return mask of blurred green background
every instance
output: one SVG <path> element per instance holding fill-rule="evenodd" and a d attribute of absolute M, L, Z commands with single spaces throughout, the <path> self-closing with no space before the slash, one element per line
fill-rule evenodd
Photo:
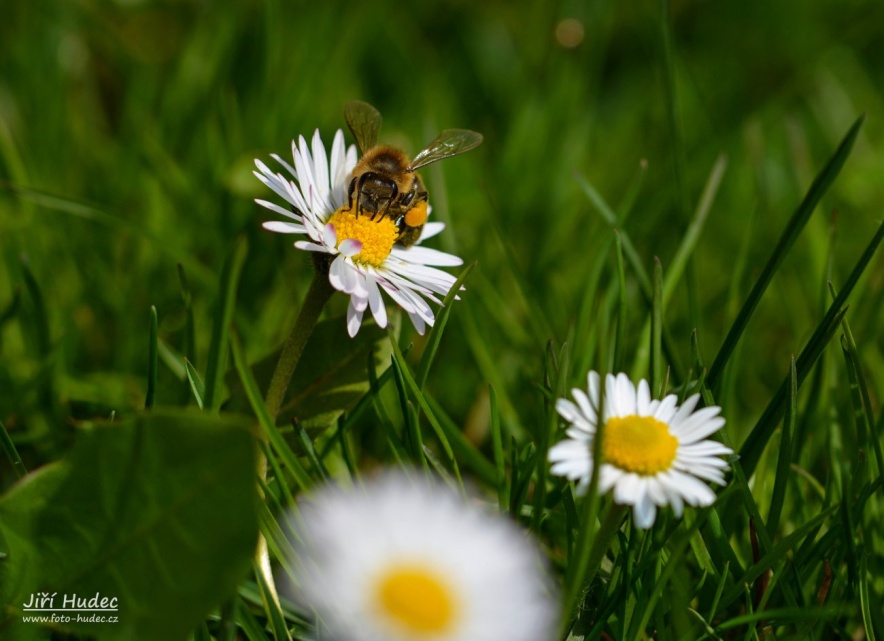
<path fill-rule="evenodd" d="M 665 316 L 678 359 L 690 361 L 690 332 L 695 327 L 708 365 L 792 211 L 857 115 L 869 114 L 852 155 L 764 298 L 738 352 L 739 376 L 725 405 L 732 437 L 740 441 L 821 317 L 826 278 L 841 283 L 880 221 L 884 196 L 884 76 L 884 4 L 877 2 L 673 2 L 668 11 L 657 2 L 345 2 L 2 0 L 0 26 L 0 315 L 0 418 L 19 443 L 34 442 L 30 457 L 40 457 L 43 422 L 130 411 L 144 403 L 150 305 L 158 307 L 160 339 L 181 350 L 186 318 L 176 264 L 182 264 L 190 282 L 196 319 L 197 369 L 204 367 L 221 265 L 240 234 L 248 239 L 249 251 L 238 296 L 236 322 L 251 360 L 276 348 L 289 331 L 312 274 L 309 256 L 259 226 L 269 216 L 251 200 L 270 194 L 251 174 L 253 158 L 289 153 L 290 138 L 319 128 L 327 142 L 343 123 L 343 104 L 354 97 L 373 103 L 386 117 L 381 139 L 415 152 L 445 127 L 467 127 L 486 135 L 480 149 L 424 170 L 435 216 L 451 226 L 434 244 L 479 264 L 452 316 L 428 386 L 449 413 L 481 439 L 487 382 L 499 389 L 506 421 L 528 426 L 542 412 L 537 392 L 547 340 L 572 342 L 577 363 L 603 366 L 611 354 L 589 334 L 612 335 L 613 327 L 593 328 L 616 301 L 612 233 L 582 189 L 578 175 L 629 217 L 622 224 L 649 272 L 657 255 L 667 270 L 717 156 L 726 153 L 729 164 L 697 250 Z M 854 295 L 849 318 L 873 383 L 884 375 L 884 339 L 881 334 L 884 262 L 878 255 Z M 640 333 L 648 308 L 628 267 L 630 317 L 627 360 L 648 339 Z M 181 383 L 161 365 L 159 404 L 179 402 Z M 343 314 L 345 297 L 333 299 L 329 314 Z M 600 273 L 591 272 L 601 251 L 610 256 Z"/>

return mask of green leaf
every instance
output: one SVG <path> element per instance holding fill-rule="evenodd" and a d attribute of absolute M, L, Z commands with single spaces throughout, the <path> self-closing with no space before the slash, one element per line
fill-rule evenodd
<path fill-rule="evenodd" d="M 277 425 L 290 425 L 292 417 L 296 417 L 302 426 L 309 432 L 331 426 L 343 412 L 351 410 L 370 388 L 367 362 L 369 354 L 374 354 L 373 362 L 376 368 L 383 368 L 389 361 L 390 352 L 385 331 L 372 323 L 364 323 L 357 337 L 351 338 L 347 335 L 345 323 L 338 317 L 318 323 L 305 347 L 294 373 L 278 414 Z M 278 350 L 257 362 L 251 368 L 259 389 L 267 389 L 282 350 Z M 241 383 L 235 372 L 230 372 L 225 381 L 232 396 L 224 408 L 236 411 L 248 411 L 249 404 Z"/>
<path fill-rule="evenodd" d="M 0 531 L 9 546 L 1 598 L 8 606 L 6 626 L 20 624 L 24 606 L 35 592 L 57 593 L 53 607 L 61 607 L 64 596 L 91 597 L 95 594 L 117 600 L 119 623 L 68 623 L 66 628 L 103 639 L 175 640 L 184 639 L 216 604 L 232 594 L 248 570 L 257 535 L 253 440 L 241 419 L 208 416 L 195 411 L 156 411 L 114 424 L 93 424 L 82 429 L 69 456 L 30 475 L 0 500 Z M 0 624 L 0 636 L 6 637 L 7 628 Z"/>

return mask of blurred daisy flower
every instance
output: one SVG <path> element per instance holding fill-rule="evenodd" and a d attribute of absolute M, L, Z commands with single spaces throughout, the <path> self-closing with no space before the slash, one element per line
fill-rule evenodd
<path fill-rule="evenodd" d="M 668 395 L 661 400 L 652 400 L 648 383 L 642 379 L 636 387 L 624 373 L 606 376 L 604 403 L 604 427 L 601 446 L 602 458 L 599 473 L 599 493 L 605 493 L 612 489 L 615 503 L 633 507 L 634 524 L 641 529 L 651 528 L 655 520 L 657 507 L 671 505 L 676 515 L 681 516 L 685 503 L 694 506 L 710 506 L 717 496 L 705 482 L 725 485 L 724 472 L 729 464 L 719 456 L 734 454 L 731 448 L 706 438 L 724 426 L 726 420 L 719 416 L 720 407 L 712 406 L 695 411 L 700 395 L 690 396 L 679 408 L 676 395 Z M 555 405 L 558 413 L 571 424 L 566 430 L 567 438 L 549 449 L 552 473 L 578 482 L 578 494 L 587 491 L 593 468 L 593 444 L 598 425 L 600 378 L 593 370 L 588 376 L 588 394 L 580 389 L 571 390 L 575 402 L 560 398 Z"/>
<path fill-rule="evenodd" d="M 388 472 L 347 493 L 331 486 L 316 493 L 292 520 L 299 541 L 295 548 L 303 574 L 297 577 L 301 589 L 293 597 L 317 612 L 321 622 L 337 641 L 543 641 L 555 636 L 556 608 L 550 583 L 539 551 L 520 529 L 503 516 L 497 516 L 466 500 L 440 484 L 399 472 Z"/>
<path fill-rule="evenodd" d="M 445 296 L 457 279 L 434 266 L 461 266 L 462 260 L 454 255 L 419 246 L 420 242 L 441 232 L 445 225 L 440 222 L 426 222 L 417 243 L 407 248 L 395 245 L 399 233 L 395 221 L 386 216 L 373 220 L 368 216 L 357 216 L 349 207 L 347 190 L 357 158 L 355 146 L 345 147 L 343 131 L 337 130 L 329 159 L 317 129 L 312 140 L 312 152 L 304 138 L 292 142 L 293 165 L 277 155 L 272 156 L 284 171 L 275 172 L 257 158 L 255 176 L 285 201 L 286 207 L 258 198 L 256 203 L 290 220 L 265 222 L 264 228 L 277 233 L 306 235 L 308 239 L 295 241 L 295 248 L 328 255 L 330 263 L 328 278 L 334 288 L 351 296 L 347 316 L 347 332 L 354 337 L 360 328 L 365 310 L 369 308 L 378 326 L 386 327 L 387 313 L 381 294 L 381 289 L 408 314 L 417 331 L 422 334 L 434 321 L 434 314 L 426 300 L 441 303 L 435 295 Z"/>

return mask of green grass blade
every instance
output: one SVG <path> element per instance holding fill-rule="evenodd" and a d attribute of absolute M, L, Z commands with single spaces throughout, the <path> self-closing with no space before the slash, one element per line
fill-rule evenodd
<path fill-rule="evenodd" d="M 322 479 L 323 481 L 327 481 L 331 478 L 329 473 L 326 469 L 321 460 L 312 441 L 304 428 L 295 420 L 294 427 L 298 435 L 307 457 L 307 459 L 310 463 L 315 476 Z"/>
<path fill-rule="evenodd" d="M 720 186 L 727 167 L 727 155 L 719 154 L 708 177 L 698 206 L 667 271 L 663 286 L 663 307 L 666 308 L 686 268 L 688 261 L 696 246 Z"/>
<path fill-rule="evenodd" d="M 476 265 L 475 261 L 463 270 L 443 300 L 442 305 L 427 338 L 427 343 L 421 358 L 417 373 L 417 381 L 420 388 L 424 388 L 429 371 L 436 354 L 455 299 L 469 275 Z"/>
<path fill-rule="evenodd" d="M 510 503 L 510 494 L 506 474 L 505 454 L 503 448 L 503 438 L 501 429 L 500 415 L 497 403 L 497 399 L 495 390 L 493 386 L 489 386 L 491 429 L 492 443 L 495 467 L 495 485 L 497 489 L 500 511 L 505 511 Z"/>
<path fill-rule="evenodd" d="M 230 344 L 233 355 L 235 366 L 252 409 L 258 419 L 265 437 L 269 442 L 273 449 L 292 474 L 300 487 L 304 490 L 310 488 L 313 484 L 312 480 L 291 449 L 268 412 L 251 370 L 247 364 L 242 346 L 236 332 L 230 331 Z"/>
<path fill-rule="evenodd" d="M 264 608 L 270 622 L 271 628 L 277 641 L 292 641 L 282 613 L 273 598 L 273 594 L 265 581 L 261 571 L 257 566 L 254 566 L 253 572 L 258 584 L 261 595 Z"/>
<path fill-rule="evenodd" d="M 17 478 L 22 478 L 27 472 L 24 464 L 17 450 L 2 421 L 0 421 L 0 443 L 9 459 Z"/>
<path fill-rule="evenodd" d="M 151 306 L 149 337 L 149 347 L 147 389 L 145 404 L 145 409 L 149 410 L 155 405 L 157 380 L 158 358 L 158 326 L 157 311 L 155 306 Z"/>
<path fill-rule="evenodd" d="M 400 368 L 405 385 L 422 411 L 426 416 L 442 447 L 446 458 L 446 463 L 450 466 L 463 492 L 463 483 L 457 461 L 455 457 L 449 440 L 446 435 L 445 431 L 432 411 L 424 395 L 419 388 L 406 363 L 401 350 L 395 337 L 391 334 L 390 339 L 395 358 Z"/>
<path fill-rule="evenodd" d="M 496 481 L 495 467 L 486 457 L 464 434 L 461 427 L 456 424 L 437 400 L 429 395 L 425 395 L 425 399 L 444 431 L 457 460 L 461 462 L 462 467 L 472 470 L 483 483 L 494 485 Z"/>
<path fill-rule="evenodd" d="M 197 371 L 187 358 L 184 363 L 186 373 L 191 390 L 199 408 L 204 410 L 204 405 L 205 387 L 202 379 Z"/>
<path fill-rule="evenodd" d="M 625 272 L 621 238 L 619 233 L 615 232 L 615 245 L 617 264 L 618 299 L 617 306 L 617 326 L 611 370 L 615 372 L 623 371 L 624 363 L 624 358 L 623 354 L 625 347 L 626 326 L 628 321 L 627 297 Z"/>
<path fill-rule="evenodd" d="M 850 152 L 865 118 L 863 114 L 854 123 L 827 164 L 816 177 L 807 193 L 787 224 L 763 270 L 749 294 L 723 342 L 707 376 L 707 384 L 713 391 L 717 390 L 723 370 L 747 326 L 750 319 L 777 270 L 802 231 L 819 202 L 839 173 Z"/>
<path fill-rule="evenodd" d="M 847 361 L 847 371 L 850 383 L 857 427 L 862 433 L 857 432 L 857 442 L 863 448 L 870 440 L 876 458 L 879 474 L 884 474 L 884 455 L 880 439 L 876 438 L 873 431 L 875 420 L 871 398 L 856 343 L 846 317 L 842 324 L 845 347 L 845 357 Z"/>
<path fill-rule="evenodd" d="M 797 402 L 798 382 L 794 356 L 791 360 L 788 393 L 788 399 L 778 454 L 776 473 L 767 520 L 767 530 L 771 537 L 775 536 L 783 508 L 787 483 L 790 477 L 791 453 L 791 438 L 795 431 L 795 424 L 798 408 Z"/>
<path fill-rule="evenodd" d="M 216 410 L 220 405 L 220 393 L 227 357 L 230 325 L 232 321 L 237 290 L 241 272 L 248 248 L 247 241 L 243 237 L 237 240 L 230 255 L 225 263 L 220 280 L 218 301 L 214 317 L 214 322 L 208 357 L 205 381 L 204 406 L 210 410 Z"/>
<path fill-rule="evenodd" d="M 650 332 L 650 350 L 649 377 L 652 394 L 658 394 L 661 388 L 662 380 L 662 333 L 663 311 L 663 286 L 662 265 L 656 256 L 654 262 L 653 291 Z"/>
<path fill-rule="evenodd" d="M 838 327 L 846 311 L 842 308 L 857 282 L 874 255 L 879 245 L 884 238 L 884 223 L 882 223 L 859 259 L 833 302 L 799 356 L 796 362 L 799 384 L 803 381 Z M 766 444 L 783 410 L 787 393 L 788 380 L 786 380 L 768 405 L 744 443 L 740 451 L 741 463 L 748 479 L 751 476 Z"/>

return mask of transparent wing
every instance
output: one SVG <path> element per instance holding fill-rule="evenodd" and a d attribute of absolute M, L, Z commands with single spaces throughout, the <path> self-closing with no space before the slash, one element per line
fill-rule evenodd
<path fill-rule="evenodd" d="M 412 160 L 408 170 L 413 171 L 429 164 L 446 158 L 464 153 L 476 147 L 482 142 L 483 138 L 481 134 L 470 130 L 456 129 L 450 129 L 444 131 Z"/>
<path fill-rule="evenodd" d="M 376 145 L 382 121 L 382 116 L 373 106 L 365 102 L 353 100 L 347 103 L 344 110 L 346 122 L 355 139 L 361 155 Z"/>

